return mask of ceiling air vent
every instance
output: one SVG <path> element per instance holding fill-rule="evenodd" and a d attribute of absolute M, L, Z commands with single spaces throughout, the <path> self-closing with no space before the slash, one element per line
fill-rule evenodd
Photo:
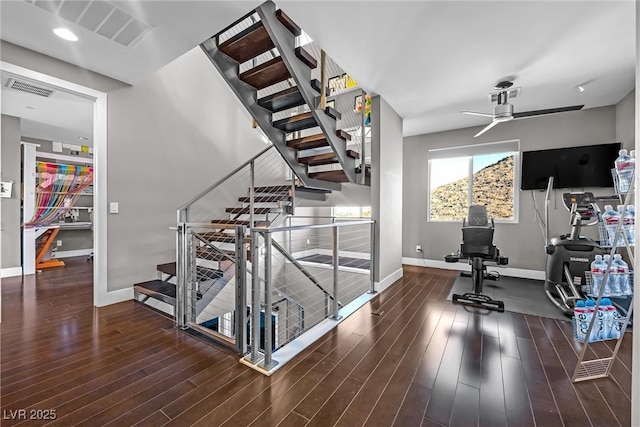
<path fill-rule="evenodd" d="M 155 27 L 138 19 L 116 5 L 104 0 L 59 0 L 55 1 L 47 0 L 23 0 L 26 2 L 52 13 L 68 22 L 79 25 L 85 29 L 126 47 L 130 47 L 137 43 Z"/>
<path fill-rule="evenodd" d="M 44 97 L 51 97 L 55 91 L 47 88 L 22 81 L 13 79 L 10 79 L 7 84 L 7 87 L 11 89 L 36 95 Z"/>

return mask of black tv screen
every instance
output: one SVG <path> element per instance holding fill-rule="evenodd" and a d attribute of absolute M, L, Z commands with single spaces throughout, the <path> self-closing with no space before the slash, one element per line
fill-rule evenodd
<path fill-rule="evenodd" d="M 521 185 L 522 190 L 546 189 L 549 177 L 554 176 L 554 188 L 612 187 L 614 182 L 610 171 L 614 166 L 614 162 L 621 147 L 620 143 L 605 144 L 522 152 Z"/>

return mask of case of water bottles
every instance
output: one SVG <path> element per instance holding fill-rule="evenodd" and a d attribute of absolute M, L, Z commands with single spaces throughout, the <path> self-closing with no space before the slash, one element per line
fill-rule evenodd
<path fill-rule="evenodd" d="M 634 278 L 633 271 L 629 271 L 628 273 L 610 273 L 607 277 L 607 281 L 602 296 L 605 297 L 626 298 L 633 295 L 633 286 Z M 585 283 L 583 290 L 589 297 L 597 298 L 600 294 L 604 276 L 602 273 L 594 273 L 587 271 L 585 273 Z"/>
<path fill-rule="evenodd" d="M 618 311 L 608 298 L 602 298 L 601 302 L 597 310 L 595 300 L 588 299 L 586 302 L 582 300 L 576 301 L 575 313 L 572 319 L 573 331 L 575 340 L 581 342 L 592 342 L 603 341 L 613 339 L 618 339 L 622 336 L 625 319 Z M 596 316 L 594 325 L 589 333 L 589 326 L 594 316 Z"/>

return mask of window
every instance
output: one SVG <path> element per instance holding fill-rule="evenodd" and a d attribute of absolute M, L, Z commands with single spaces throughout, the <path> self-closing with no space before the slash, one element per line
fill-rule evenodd
<path fill-rule="evenodd" d="M 452 148 L 429 150 L 429 210 L 429 221 L 460 221 L 467 216 L 468 206 L 478 204 L 486 205 L 490 217 L 496 220 L 517 222 L 517 190 L 516 179 L 519 166 L 518 158 L 519 140 Z"/>
<path fill-rule="evenodd" d="M 371 218 L 371 207 L 332 207 L 332 216 L 339 218 L 364 218 L 362 217 Z"/>

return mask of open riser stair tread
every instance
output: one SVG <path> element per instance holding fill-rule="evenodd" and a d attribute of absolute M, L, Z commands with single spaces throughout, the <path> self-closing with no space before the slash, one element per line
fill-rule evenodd
<path fill-rule="evenodd" d="M 282 185 L 278 186 L 259 186 L 254 188 L 254 190 L 256 194 L 261 193 L 273 194 L 274 193 L 287 193 L 290 189 L 291 191 L 291 185 Z"/>
<path fill-rule="evenodd" d="M 287 141 L 286 143 L 289 147 L 300 151 L 305 150 L 324 147 L 328 147 L 329 144 L 324 134 L 317 134 L 294 139 Z"/>
<path fill-rule="evenodd" d="M 305 164 L 309 166 L 316 166 L 329 164 L 338 163 L 338 160 L 334 152 L 329 152 L 303 157 L 298 159 L 299 163 Z M 350 157 L 355 159 L 359 158 L 359 154 L 352 150 L 347 150 L 347 155 Z"/>
<path fill-rule="evenodd" d="M 254 88 L 260 90 L 275 84 L 286 80 L 291 77 L 290 73 L 283 61 L 280 57 L 276 57 L 260 65 L 240 74 L 239 79 Z"/>
<path fill-rule="evenodd" d="M 166 274 L 170 276 L 176 276 L 177 274 L 177 269 L 176 264 L 175 262 L 172 262 L 168 263 L 158 264 L 156 270 L 164 274 Z"/>
<path fill-rule="evenodd" d="M 282 201 L 290 201 L 291 197 L 287 194 L 275 194 L 271 195 L 263 196 L 258 196 L 254 197 L 254 203 L 276 203 Z M 250 197 L 248 196 L 238 197 L 238 201 L 245 203 L 250 203 Z"/>
<path fill-rule="evenodd" d="M 283 9 L 278 9 L 275 13 L 276 18 L 295 36 L 301 36 L 302 32 L 301 28 L 287 15 L 281 10 Z"/>
<path fill-rule="evenodd" d="M 247 215 L 251 213 L 251 211 L 249 207 L 245 207 L 243 208 L 226 208 L 226 212 L 233 214 L 237 214 L 242 215 L 247 214 Z M 254 208 L 253 213 L 257 215 L 263 215 L 274 212 L 274 208 Z"/>
<path fill-rule="evenodd" d="M 262 98 L 258 99 L 258 105 L 274 113 L 306 104 L 302 95 L 297 87 L 292 87 Z"/>
<path fill-rule="evenodd" d="M 272 123 L 274 127 L 286 132 L 294 132 L 315 127 L 317 126 L 317 122 L 312 112 L 305 112 L 294 116 L 278 120 Z"/>
<path fill-rule="evenodd" d="M 295 53 L 298 58 L 306 65 L 311 69 L 315 69 L 317 66 L 317 60 L 307 51 L 303 48 L 302 47 L 299 47 L 295 48 Z"/>
<path fill-rule="evenodd" d="M 219 45 L 219 50 L 239 63 L 241 63 L 258 56 L 276 47 L 273 42 L 261 21 L 257 22 Z"/>
<path fill-rule="evenodd" d="M 309 176 L 314 179 L 330 181 L 335 182 L 348 182 L 348 179 L 343 170 L 330 170 L 332 171 L 315 172 L 309 173 Z"/>
<path fill-rule="evenodd" d="M 170 283 L 159 279 L 156 279 L 140 283 L 134 285 L 134 291 L 140 294 L 143 294 L 147 296 L 167 303 L 175 306 L 176 298 L 176 285 Z"/>

